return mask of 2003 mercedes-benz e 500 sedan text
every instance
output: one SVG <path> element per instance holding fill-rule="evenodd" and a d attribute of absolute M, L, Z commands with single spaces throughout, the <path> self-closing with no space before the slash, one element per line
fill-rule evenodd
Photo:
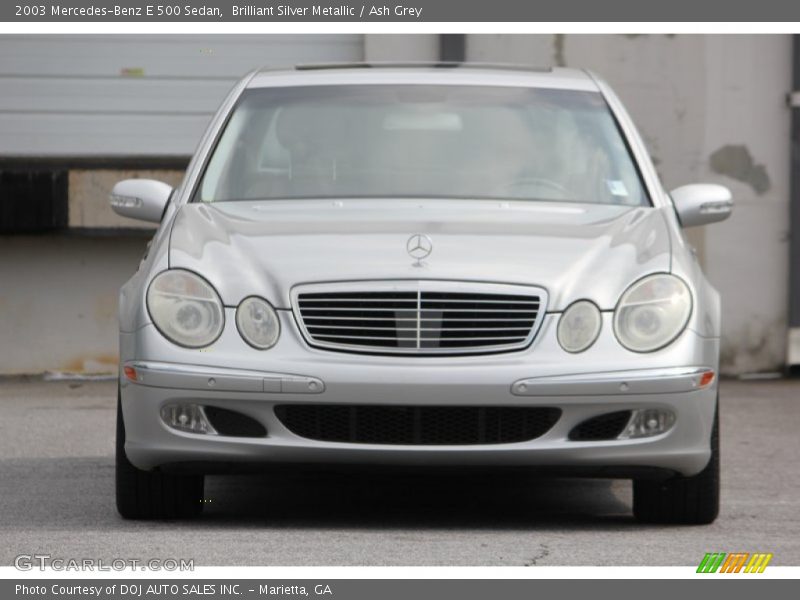
<path fill-rule="evenodd" d="M 235 87 L 212 120 L 178 189 L 150 180 L 123 180 L 112 190 L 111 205 L 120 215 L 161 223 L 147 254 L 120 296 L 120 381 L 116 473 L 118 510 L 127 518 L 186 517 L 201 512 L 204 475 L 217 469 L 279 463 L 341 463 L 514 466 L 527 470 L 633 479 L 635 517 L 650 522 L 709 523 L 717 517 L 719 498 L 717 386 L 721 301 L 702 273 L 681 229 L 725 219 L 732 207 L 729 190 L 716 185 L 686 185 L 666 194 L 633 123 L 612 91 L 591 73 L 567 69 L 537 70 L 435 65 L 327 65 L 251 73 Z"/>

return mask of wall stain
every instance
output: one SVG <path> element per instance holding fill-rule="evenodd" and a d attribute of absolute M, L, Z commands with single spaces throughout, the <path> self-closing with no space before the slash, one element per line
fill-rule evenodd
<path fill-rule="evenodd" d="M 785 361 L 784 333 L 787 325 L 784 319 L 777 319 L 771 322 L 766 322 L 756 317 L 753 321 L 739 328 L 735 331 L 724 331 L 721 342 L 720 363 L 720 372 L 729 374 L 742 373 L 771 372 L 781 369 Z"/>
<path fill-rule="evenodd" d="M 97 374 L 114 373 L 118 370 L 119 358 L 117 354 L 99 354 L 97 355 L 76 356 L 64 363 L 58 371 L 69 373 L 90 374 Z"/>
<path fill-rule="evenodd" d="M 565 51 L 565 34 L 555 34 L 553 37 L 553 59 L 556 66 L 562 67 L 566 66 Z"/>
<path fill-rule="evenodd" d="M 108 319 L 116 320 L 118 308 L 118 297 L 116 293 L 111 293 L 107 294 L 102 294 L 95 299 L 93 314 L 94 319 L 99 322 L 110 320 Z"/>
<path fill-rule="evenodd" d="M 722 174 L 749 185 L 756 192 L 761 195 L 768 191 L 772 186 L 765 165 L 761 164 L 756 164 L 747 146 L 743 145 L 724 145 L 710 155 L 710 167 L 715 173 Z"/>

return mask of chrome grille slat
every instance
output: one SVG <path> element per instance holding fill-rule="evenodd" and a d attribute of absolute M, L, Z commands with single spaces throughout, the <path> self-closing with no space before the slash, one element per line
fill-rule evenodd
<path fill-rule="evenodd" d="M 465 321 L 488 322 L 525 322 L 530 323 L 534 320 L 530 318 L 478 318 L 474 319 L 464 318 L 450 318 L 449 321 L 453 321 L 460 322 Z M 387 318 L 379 317 L 359 317 L 355 319 L 351 317 L 335 316 L 305 316 L 304 321 L 315 320 L 357 320 L 364 321 L 368 320 L 381 321 L 387 320 Z M 392 320 L 399 321 L 417 321 L 417 317 L 396 317 Z M 420 321 L 439 321 L 439 319 L 422 317 Z"/>
<path fill-rule="evenodd" d="M 455 327 L 427 327 L 423 326 L 420 328 L 423 332 L 428 331 L 518 331 L 529 331 L 530 327 L 494 328 Z M 400 331 L 416 331 L 417 327 L 404 327 L 348 326 L 347 329 L 352 330 L 364 330 L 375 331 L 379 330 Z M 331 325 L 307 325 L 308 329 L 341 329 L 341 326 Z"/>
<path fill-rule="evenodd" d="M 435 354 L 472 354 L 509 351 L 523 348 L 531 342 L 541 322 L 547 298 L 546 291 L 534 287 L 460 282 L 413 281 L 385 282 L 387 281 L 298 286 L 292 293 L 293 308 L 302 333 L 310 344 L 336 350 L 384 354 L 388 353 L 428 355 Z"/>
<path fill-rule="evenodd" d="M 525 331 L 524 338 L 531 327 L 496 328 L 485 328 L 463 327 L 441 327 L 437 328 L 433 327 L 421 327 L 422 332 L 429 331 L 454 331 L 458 332 L 463 331 Z"/>
<path fill-rule="evenodd" d="M 354 335 L 320 335 L 314 336 L 321 339 L 342 339 L 365 340 L 389 340 L 393 341 L 397 339 L 395 336 L 370 336 L 362 335 L 364 336 Z"/>
<path fill-rule="evenodd" d="M 370 303 L 407 303 L 409 306 L 416 307 L 416 300 L 380 299 L 350 298 L 312 299 L 302 298 L 299 305 L 304 306 L 316 303 L 337 303 L 346 302 L 363 304 Z M 515 301 L 481 300 L 459 300 L 455 299 L 451 300 L 435 300 L 427 299 L 423 301 L 423 305 L 432 304 L 504 304 L 527 305 L 538 306 L 539 301 L 523 301 L 519 300 Z"/>
<path fill-rule="evenodd" d="M 530 313 L 533 309 L 510 309 L 506 310 L 490 309 L 474 309 L 454 308 L 450 309 L 434 308 L 422 308 L 421 311 L 438 312 L 442 311 L 447 312 L 469 313 L 473 312 L 482 313 Z M 364 307 L 352 308 L 326 307 L 302 308 L 303 312 L 312 311 L 338 311 L 359 312 L 363 311 L 376 312 L 388 312 L 393 309 L 387 308 Z M 416 311 L 416 307 L 402 307 L 395 309 L 401 311 Z"/>
<path fill-rule="evenodd" d="M 347 326 L 347 330 L 363 330 L 376 331 L 380 330 L 397 331 L 416 331 L 417 327 L 389 327 L 367 326 Z M 336 325 L 308 325 L 308 329 L 332 329 L 339 330 L 343 327 Z"/>
<path fill-rule="evenodd" d="M 314 336 L 322 339 L 326 338 L 341 339 L 370 340 L 396 340 L 396 337 L 357 335 L 343 335 L 339 334 L 335 335 L 323 335 Z M 502 337 L 479 337 L 457 338 L 452 338 L 453 340 L 462 341 L 476 341 L 499 340 L 517 340 L 524 339 L 525 336 L 504 336 Z M 437 341 L 441 339 L 438 337 L 425 337 L 423 335 L 420 339 L 424 341 Z"/>

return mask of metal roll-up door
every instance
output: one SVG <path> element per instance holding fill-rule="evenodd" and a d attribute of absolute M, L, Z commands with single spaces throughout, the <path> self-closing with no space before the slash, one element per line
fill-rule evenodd
<path fill-rule="evenodd" d="M 235 81 L 249 70 L 262 66 L 288 66 L 304 62 L 363 61 L 363 36 L 352 35 L 0 35 L 0 158 L 74 158 L 189 157 L 211 115 Z"/>

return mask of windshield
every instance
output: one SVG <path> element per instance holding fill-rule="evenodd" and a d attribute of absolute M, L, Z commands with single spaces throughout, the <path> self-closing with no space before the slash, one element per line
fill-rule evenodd
<path fill-rule="evenodd" d="M 203 202 L 305 198 L 446 198 L 562 201 L 638 205 L 649 205 L 631 155 L 601 94 L 592 92 L 503 87 L 431 85 L 344 85 L 254 89 L 246 91 L 232 114 L 206 168 L 195 198 Z"/>

